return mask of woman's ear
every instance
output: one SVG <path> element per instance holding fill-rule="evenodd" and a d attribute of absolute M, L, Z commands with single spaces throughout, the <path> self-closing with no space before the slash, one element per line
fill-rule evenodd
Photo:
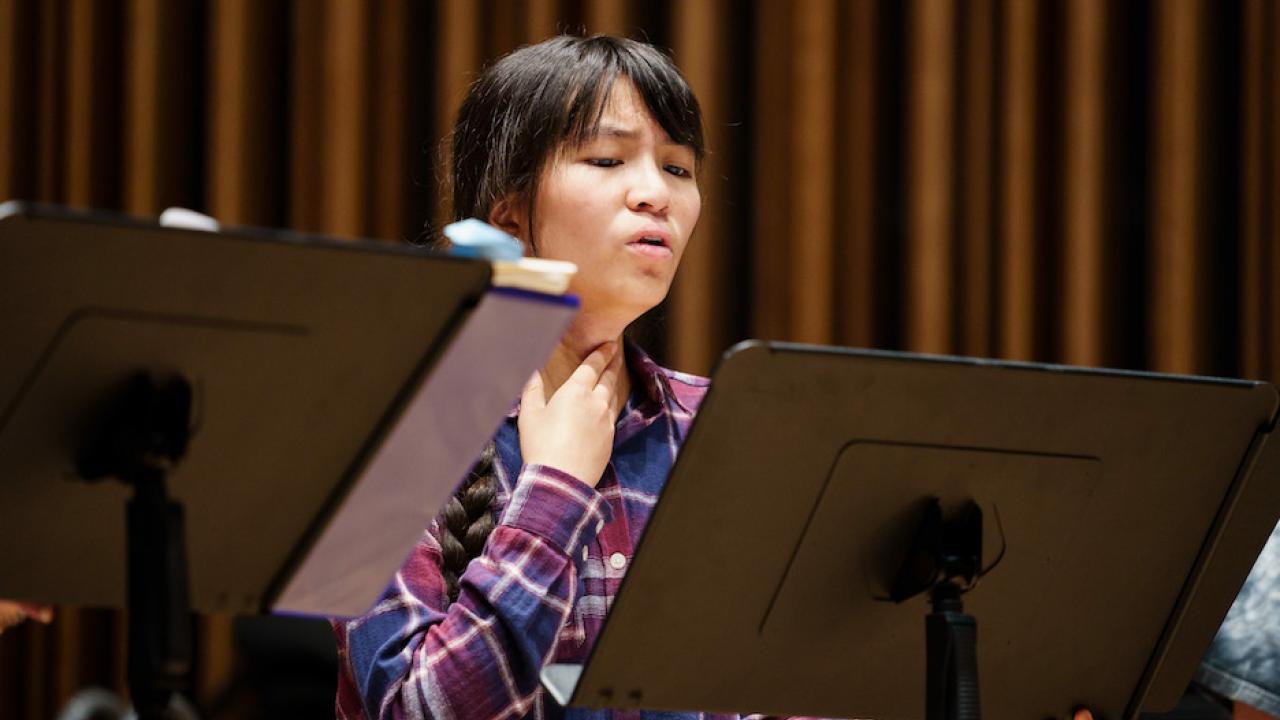
<path fill-rule="evenodd" d="M 491 209 L 487 222 L 525 243 L 529 243 L 530 235 L 528 225 L 528 213 L 524 210 L 522 202 L 513 194 L 509 194 L 496 202 Z"/>

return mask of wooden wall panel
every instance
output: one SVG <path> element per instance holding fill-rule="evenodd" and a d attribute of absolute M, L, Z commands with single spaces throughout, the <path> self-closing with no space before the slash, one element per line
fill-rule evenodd
<path fill-rule="evenodd" d="M 38 33 L 36 8 L 29 3 L 18 0 L 0 0 L 0 60 L 0 200 L 22 197 L 31 197 L 35 193 L 34 182 L 35 147 L 31 140 L 34 134 L 35 104 L 36 95 L 34 91 L 38 74 L 35 49 Z"/>
<path fill-rule="evenodd" d="M 64 196 L 68 204 L 84 207 L 92 206 L 93 135 L 93 65 L 99 40 L 93 31 L 99 14 L 94 10 L 100 7 L 89 0 L 72 0 L 67 12 L 68 34 L 68 58 L 65 91 L 67 111 L 67 123 L 64 145 L 67 156 L 67 174 L 65 179 Z"/>
<path fill-rule="evenodd" d="M 370 115 L 368 85 L 370 76 L 368 51 L 369 5 L 341 0 L 329 0 L 324 6 L 328 26 L 324 83 L 324 152 L 321 228 L 323 232 L 345 236 L 358 236 L 364 229 L 368 200 L 364 191 L 370 180 L 366 163 L 370 152 L 369 133 Z"/>
<path fill-rule="evenodd" d="M 790 200 L 797 179 L 791 156 L 791 130 L 795 121 L 795 101 L 793 92 L 794 32 L 795 17 L 784 4 L 764 2 L 757 5 L 755 24 L 770 31 L 756 34 L 754 53 L 761 61 L 756 68 L 754 88 L 754 175 L 749 206 L 754 226 L 752 255 L 754 262 L 751 325 L 750 334 L 767 339 L 789 339 L 793 300 L 789 292 L 792 258 L 790 247 L 795 237 L 793 225 L 794 214 Z"/>
<path fill-rule="evenodd" d="M 963 231 L 961 288 L 957 293 L 962 301 L 963 313 L 959 316 L 963 338 L 960 350 L 971 355 L 986 356 L 992 352 L 993 327 L 992 266 L 994 258 L 994 171 L 993 166 L 994 132 L 995 25 L 993 0 L 972 0 L 963 25 L 965 30 L 962 85 L 963 127 L 964 132 L 958 154 L 961 159 L 959 196 L 963 218 L 959 228 Z"/>
<path fill-rule="evenodd" d="M 127 92 L 125 150 L 124 166 L 128 177 L 124 205 L 127 211 L 136 215 L 159 213 L 161 180 L 158 155 L 162 149 L 152 140 L 159 136 L 163 115 L 162 84 L 159 77 L 169 59 L 162 56 L 163 16 L 166 5 L 162 0 L 131 0 L 128 6 Z"/>
<path fill-rule="evenodd" d="M 448 40 L 438 44 L 437 71 L 437 94 L 435 99 L 434 136 L 440 137 L 447 149 L 447 134 L 476 71 L 482 63 L 479 35 L 482 27 L 478 5 L 468 0 L 441 0 L 438 20 L 442 35 Z M 444 197 L 438 205 L 435 215 L 435 225 L 437 229 L 448 222 L 448 208 L 452 197 Z M 447 170 L 442 170 L 441 177 L 447 175 Z M 447 185 L 442 191 L 449 193 Z"/>
<path fill-rule="evenodd" d="M 290 36 L 289 139 L 289 222 L 292 227 L 318 233 L 323 225 L 322 212 L 324 196 L 322 188 L 326 149 L 324 142 L 327 116 L 325 109 L 326 45 L 328 13 L 316 12 L 314 4 L 295 4 L 291 11 Z"/>
<path fill-rule="evenodd" d="M 65 9 L 61 0 L 39 4 L 38 31 L 40 37 L 37 112 L 45 121 L 37 124 L 35 141 L 40 161 L 35 165 L 37 197 L 48 202 L 64 201 L 64 189 L 62 179 L 64 175 L 65 144 L 62 131 L 66 124 L 65 113 L 63 68 L 66 63 Z"/>
<path fill-rule="evenodd" d="M 837 117 L 833 141 L 835 161 L 833 200 L 835 275 L 832 279 L 836 292 L 837 343 L 866 347 L 875 345 L 880 329 L 876 320 L 882 302 L 878 291 L 883 282 L 877 277 L 879 200 L 888 195 L 887 189 L 879 187 L 877 175 L 877 61 L 881 48 L 877 26 L 879 15 L 876 4 L 871 0 L 859 0 L 844 5 L 837 37 L 837 81 L 834 89 Z"/>
<path fill-rule="evenodd" d="M 209 5 L 210 54 L 209 137 L 207 160 L 208 209 L 217 219 L 228 224 L 272 225 L 279 222 L 282 197 L 278 165 L 283 165 L 282 147 L 277 146 L 272 133 L 272 124 L 280 111 L 278 79 L 281 66 L 277 54 L 283 47 L 276 25 L 278 18 L 270 10 L 280 11 L 279 3 L 246 0 L 222 0 Z"/>
<path fill-rule="evenodd" d="M 1267 366 L 1266 319 L 1269 314 L 1268 303 L 1258 301 L 1269 296 L 1267 277 L 1268 244 L 1265 235 L 1267 224 L 1267 208 L 1275 203 L 1266 200 L 1275 196 L 1266 192 L 1268 156 L 1267 151 L 1267 135 L 1264 129 L 1267 117 L 1267 82 L 1264 61 L 1266 57 L 1265 24 L 1269 4 L 1262 0 L 1245 0 L 1243 29 L 1243 67 L 1242 160 L 1244 179 L 1241 203 L 1242 226 L 1239 300 L 1241 307 L 1241 372 L 1245 377 L 1260 378 Z"/>
<path fill-rule="evenodd" d="M 604 34 L 627 35 L 631 30 L 628 2 L 624 0 L 585 0 L 585 29 L 587 34 L 599 33 Z"/>
<path fill-rule="evenodd" d="M 906 287 L 906 346 L 914 351 L 940 353 L 950 351 L 952 296 L 952 253 L 954 218 L 952 163 L 955 102 L 952 74 L 955 64 L 954 5 L 947 0 L 917 0 L 912 4 L 910 50 L 912 77 L 908 142 L 908 223 Z"/>
<path fill-rule="evenodd" d="M 1037 265 L 1035 177 L 1037 172 L 1036 131 L 1038 116 L 1036 105 L 1036 57 L 1037 3 L 1024 0 L 1004 0 L 1001 10 L 1003 15 L 1002 64 L 1003 81 L 1000 119 L 1002 132 L 1000 202 L 1001 210 L 999 355 L 1004 358 L 1030 360 L 1035 354 L 1035 269 Z"/>
<path fill-rule="evenodd" d="M 1163 371 L 1192 373 L 1201 368 L 1203 353 L 1195 346 L 1201 337 L 1198 295 L 1201 291 L 1197 171 L 1199 167 L 1196 149 L 1199 130 L 1198 91 L 1198 54 L 1201 44 L 1197 35 L 1199 5 L 1197 0 L 1167 0 L 1153 6 L 1155 42 L 1153 121 L 1152 199 L 1150 337 L 1152 367 Z"/>
<path fill-rule="evenodd" d="M 797 171 L 788 191 L 791 216 L 788 231 L 793 258 L 789 280 L 793 301 L 789 336 L 798 342 L 831 343 L 833 330 L 833 261 L 835 157 L 832 151 L 836 129 L 834 125 L 835 98 L 838 88 L 835 60 L 835 0 L 800 0 L 793 5 L 793 86 L 796 106 L 790 137 L 793 144 L 791 154 Z"/>
<path fill-rule="evenodd" d="M 1061 308 L 1063 361 L 1080 365 L 1103 365 L 1107 356 L 1103 336 L 1105 325 L 1103 310 L 1111 296 L 1105 287 L 1103 194 L 1106 186 L 1104 108 L 1105 0 L 1079 0 L 1066 5 L 1066 71 L 1065 206 L 1065 249 L 1061 268 L 1063 279 Z"/>
<path fill-rule="evenodd" d="M 370 96 L 366 102 L 372 111 L 368 120 L 371 131 L 369 139 L 371 157 L 367 203 L 370 210 L 364 233 L 376 237 L 390 239 L 403 238 L 409 230 L 406 220 L 409 205 L 410 169 L 415 149 L 408 141 L 411 103 L 408 96 L 415 88 L 410 76 L 411 40 L 410 33 L 417 29 L 410 23 L 411 11 L 408 0 L 386 0 L 377 9 L 376 25 L 371 23 L 370 41 L 374 43 L 373 71 L 368 79 Z"/>
<path fill-rule="evenodd" d="M 1264 370 L 1263 377 L 1274 382 L 1280 382 L 1280 203 L 1274 200 L 1280 196 L 1280 130 L 1280 92 L 1273 79 L 1280 77 L 1280 10 L 1273 2 L 1269 7 L 1270 18 L 1265 27 L 1269 35 L 1268 47 L 1269 57 L 1264 60 L 1269 67 L 1263 76 L 1273 81 L 1267 86 L 1267 94 L 1264 100 L 1269 111 L 1264 120 L 1267 131 L 1269 167 L 1261 197 L 1270 199 L 1264 206 L 1269 206 L 1269 221 L 1263 235 L 1263 241 L 1271 254 L 1270 271 L 1265 282 L 1270 296 L 1264 301 L 1269 315 L 1270 352 L 1267 358 L 1269 370 Z"/>
<path fill-rule="evenodd" d="M 727 236 L 729 207 L 725 202 L 726 185 L 723 181 L 724 173 L 730 168 L 721 130 L 728 122 L 724 92 L 729 70 L 724 60 L 727 49 L 724 18 L 733 9 L 727 0 L 709 0 L 705 2 L 680 4 L 676 9 L 674 55 L 701 102 L 709 151 L 698 173 L 698 183 L 703 196 L 702 211 L 698 226 L 686 249 L 672 293 L 669 311 L 671 354 L 675 365 L 697 372 L 708 372 L 717 356 L 732 339 L 726 333 L 724 319 L 731 310 L 726 295 L 730 280 L 724 258 L 735 250 Z"/>

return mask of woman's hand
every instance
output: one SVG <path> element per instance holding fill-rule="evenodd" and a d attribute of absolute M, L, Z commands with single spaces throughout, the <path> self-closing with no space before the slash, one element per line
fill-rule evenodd
<path fill-rule="evenodd" d="M 53 609 L 49 606 L 24 603 L 7 600 L 0 600 L 0 633 L 9 628 L 17 625 L 27 618 L 46 624 L 52 621 L 53 615 Z"/>
<path fill-rule="evenodd" d="M 566 382 L 547 399 L 540 374 L 535 373 L 524 389 L 518 423 L 523 463 L 545 465 L 565 472 L 594 487 L 599 481 L 612 453 L 615 420 L 618 412 L 615 399 L 617 383 L 624 366 L 617 342 L 610 342 L 597 347 L 574 371 Z"/>

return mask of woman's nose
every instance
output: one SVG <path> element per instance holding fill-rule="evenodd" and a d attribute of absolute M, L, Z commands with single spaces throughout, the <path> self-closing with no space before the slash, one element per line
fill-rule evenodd
<path fill-rule="evenodd" d="M 644 163 L 644 167 L 637 167 L 635 176 L 627 192 L 627 203 L 629 208 L 636 211 L 642 211 L 662 213 L 667 210 L 670 198 L 670 192 L 662 172 L 661 168 Z"/>

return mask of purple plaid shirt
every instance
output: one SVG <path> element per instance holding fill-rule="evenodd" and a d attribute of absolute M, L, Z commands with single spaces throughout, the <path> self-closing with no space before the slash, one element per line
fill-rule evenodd
<path fill-rule="evenodd" d="M 634 380 L 633 391 L 617 423 L 612 457 L 596 489 L 552 467 L 522 464 L 514 411 L 495 434 L 498 476 L 497 524 L 481 556 L 472 561 L 461 578 L 458 602 L 448 605 L 441 570 L 442 556 L 435 523 L 427 530 L 381 600 L 367 615 L 344 623 L 335 622 L 340 664 L 337 716 L 341 719 L 423 717 L 463 720 L 503 718 L 695 718 L 696 714 L 593 711 L 561 708 L 540 688 L 539 672 L 547 662 L 583 663 L 597 636 L 694 415 L 707 390 L 709 380 L 663 369 L 637 348 L 627 346 L 627 362 Z"/>

